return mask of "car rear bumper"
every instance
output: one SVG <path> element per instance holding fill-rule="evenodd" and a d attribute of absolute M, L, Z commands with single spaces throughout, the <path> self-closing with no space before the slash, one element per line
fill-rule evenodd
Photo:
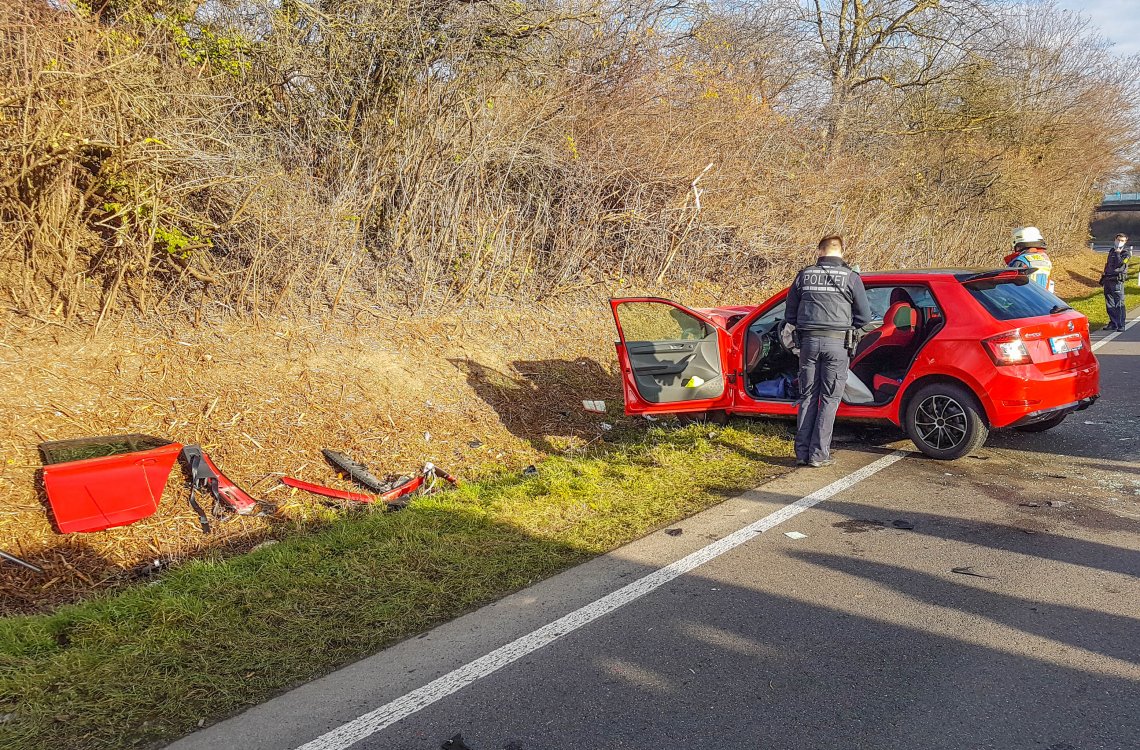
<path fill-rule="evenodd" d="M 1032 412 L 1016 422 L 1012 423 L 1010 427 L 1019 427 L 1044 421 L 1054 417 L 1078 411 L 1082 411 L 1093 405 L 1100 396 L 1093 396 L 1076 402 L 1043 410 Z"/>
<path fill-rule="evenodd" d="M 1032 366 L 1021 368 L 1005 368 L 988 388 L 988 416 L 991 427 L 1000 428 L 1029 424 L 1047 419 L 1058 414 L 1087 409 L 1100 395 L 1098 365 L 1094 363 L 1081 368 L 1047 375 Z"/>

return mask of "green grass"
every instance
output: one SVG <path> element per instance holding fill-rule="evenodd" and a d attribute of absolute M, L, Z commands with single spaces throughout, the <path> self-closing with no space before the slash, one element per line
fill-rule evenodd
<path fill-rule="evenodd" d="M 187 563 L 150 585 L 140 585 L 40 616 L 15 617 L 0 621 L 0 714 L 15 712 L 15 719 L 0 725 L 0 748 L 123 748 L 172 737 L 269 697 L 280 689 L 328 671 L 712 504 L 781 470 L 768 460 L 792 455 L 783 426 L 763 423 L 645 430 L 640 422 L 587 456 L 547 459 L 536 476 L 506 475 L 419 500 L 400 513 L 364 513 L 334 522 L 316 532 L 294 533 L 276 544 L 233 559 Z"/>
<path fill-rule="evenodd" d="M 1091 330 L 1097 330 L 1106 326 L 1108 322 L 1103 293 L 1100 289 L 1082 297 L 1066 300 L 1066 302 L 1076 310 L 1088 317 Z M 1140 266 L 1140 262 L 1130 264 L 1129 276 L 1125 286 L 1126 308 L 1131 311 L 1140 305 L 1140 289 L 1137 285 L 1136 271 Z"/>

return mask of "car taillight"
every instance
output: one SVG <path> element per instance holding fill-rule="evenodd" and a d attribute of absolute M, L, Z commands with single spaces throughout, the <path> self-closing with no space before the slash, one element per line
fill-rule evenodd
<path fill-rule="evenodd" d="M 1004 366 L 1030 363 L 1032 360 L 1023 340 L 1018 332 L 1011 332 L 983 340 L 986 349 L 996 365 Z"/>

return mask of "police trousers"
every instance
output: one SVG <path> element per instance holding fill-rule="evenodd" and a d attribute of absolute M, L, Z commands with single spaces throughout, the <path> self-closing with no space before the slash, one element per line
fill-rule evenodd
<path fill-rule="evenodd" d="M 845 387 L 849 365 L 849 354 L 843 338 L 829 338 L 804 332 L 801 338 L 799 361 L 799 386 L 802 394 L 798 404 L 795 449 L 797 460 L 807 462 L 820 462 L 829 458 L 835 418 Z"/>
<path fill-rule="evenodd" d="M 1126 321 L 1126 311 L 1124 287 L 1124 280 L 1105 281 L 1103 287 L 1104 291 L 1106 308 L 1108 315 L 1110 328 L 1120 329 L 1124 328 Z"/>

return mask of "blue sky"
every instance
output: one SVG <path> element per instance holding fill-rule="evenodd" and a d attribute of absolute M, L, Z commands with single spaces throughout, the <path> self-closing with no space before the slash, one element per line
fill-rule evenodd
<path fill-rule="evenodd" d="M 1064 8 L 1081 11 L 1100 27 L 1111 41 L 1116 43 L 1115 50 L 1122 54 L 1140 53 L 1140 0 L 1059 0 L 1059 5 Z"/>

